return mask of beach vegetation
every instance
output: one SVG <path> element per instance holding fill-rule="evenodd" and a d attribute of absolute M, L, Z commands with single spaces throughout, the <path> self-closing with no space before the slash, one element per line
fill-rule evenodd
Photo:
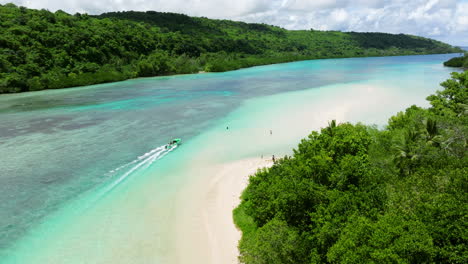
<path fill-rule="evenodd" d="M 468 126 L 468 71 L 461 73 L 453 73 L 451 78 L 441 84 L 443 89 L 428 97 L 431 106 L 427 108 L 412 106 L 390 118 L 386 127 L 382 129 L 362 124 L 338 123 L 332 120 L 326 128 L 313 132 L 299 143 L 292 156 L 277 160 L 271 168 L 260 170 L 250 177 L 248 186 L 242 194 L 240 205 L 235 209 L 234 219 L 243 233 L 239 246 L 241 263 L 251 264 L 270 263 L 466 263 L 468 259 L 468 224 L 466 220 L 468 213 L 468 166 L 467 146 Z"/>

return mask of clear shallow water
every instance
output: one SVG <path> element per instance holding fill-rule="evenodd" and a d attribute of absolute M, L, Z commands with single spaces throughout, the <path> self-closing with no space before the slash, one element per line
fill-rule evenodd
<path fill-rule="evenodd" d="M 333 93 L 338 95 L 346 93 L 347 84 L 369 82 L 376 86 L 386 87 L 381 91 L 390 91 L 387 102 L 379 102 L 382 106 L 378 112 L 366 113 L 365 109 L 355 115 L 355 119 L 381 123 L 395 110 L 391 106 L 405 98 L 421 100 L 413 103 L 424 104 L 424 98 L 438 88 L 438 83 L 447 78 L 453 69 L 443 68 L 440 63 L 456 55 L 442 55 L 348 59 L 308 61 L 251 68 L 227 73 L 177 76 L 131 80 L 123 82 L 72 89 L 0 96 L 0 203 L 0 255 L 11 253 L 11 245 L 34 228 L 49 215 L 87 191 L 92 192 L 95 198 L 113 188 L 125 179 L 137 176 L 139 172 L 154 168 L 167 151 L 158 148 L 174 137 L 181 137 L 190 144 L 192 139 L 217 126 L 224 129 L 226 124 L 242 126 L 261 126 L 252 122 L 256 115 L 263 116 L 264 111 L 273 113 L 284 103 L 279 95 L 286 92 L 319 89 L 326 92 L 328 87 L 333 87 Z M 252 102 L 263 97 L 276 94 L 275 100 L 251 104 L 247 112 L 239 112 L 227 121 L 224 117 L 247 101 Z M 196 146 L 178 149 L 163 158 L 168 160 L 184 156 L 195 156 L 205 142 Z M 313 93 L 309 103 L 319 105 L 323 92 Z M 252 150 L 237 155 L 259 154 Z M 284 96 L 285 100 L 299 100 L 295 97 Z M 306 105 L 309 101 L 297 101 L 297 105 Z M 338 104 L 345 106 L 347 101 L 337 100 Z M 320 109 L 325 109 L 332 106 L 325 104 Z M 328 101 L 334 95 L 327 94 Z M 364 96 L 361 100 L 373 100 Z M 289 102 L 291 108 L 296 104 Z M 351 107 L 359 108 L 359 104 Z"/>

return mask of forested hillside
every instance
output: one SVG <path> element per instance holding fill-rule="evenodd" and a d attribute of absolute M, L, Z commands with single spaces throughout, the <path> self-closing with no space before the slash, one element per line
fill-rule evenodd
<path fill-rule="evenodd" d="M 207 71 L 224 71 L 257 65 L 308 59 L 366 56 L 380 56 L 460 52 L 458 48 L 433 40 L 409 35 L 395 35 L 380 33 L 346 33 L 334 31 L 316 31 L 312 30 L 290 31 L 275 26 L 191 17 L 179 14 L 150 12 L 126 12 L 110 13 L 94 16 L 79 13 L 72 15 L 59 11 L 53 13 L 46 10 L 33 10 L 11 4 L 0 5 L 0 93 L 29 91 L 60 88 L 122 80 L 130 78 Z"/>
<path fill-rule="evenodd" d="M 251 177 L 248 186 L 242 194 L 240 206 L 234 210 L 234 220 L 244 233 L 239 245 L 241 262 L 249 264 L 344 263 L 468 263 L 468 166 L 467 147 L 468 125 L 468 70 L 463 73 L 453 73 L 452 78 L 442 83 L 443 90 L 427 98 L 432 106 L 428 109 L 413 106 L 389 119 L 387 128 L 383 130 L 361 124 L 337 124 L 333 121 L 320 132 L 313 132 L 299 144 L 292 157 L 286 157 L 278 161 L 269 169 L 263 169 Z"/>

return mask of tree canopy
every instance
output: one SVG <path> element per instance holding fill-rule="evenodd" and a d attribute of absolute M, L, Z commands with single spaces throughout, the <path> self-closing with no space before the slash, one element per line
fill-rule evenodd
<path fill-rule="evenodd" d="M 456 52 L 460 50 L 435 40 L 402 34 L 368 33 L 305 30 L 291 31 L 274 26 L 194 17 L 178 14 L 154 12 L 116 12 L 93 16 L 78 13 L 71 15 L 59 10 L 55 12 L 18 7 L 12 4 L 0 5 L 0 93 L 30 91 L 69 87 L 116 81 L 132 78 L 206 71 L 214 72 L 232 70 L 251 66 L 308 59 L 443 53 Z"/>
<path fill-rule="evenodd" d="M 460 57 L 456 57 L 449 60 L 445 62 L 444 61 L 444 66 L 453 67 L 459 67 L 468 68 L 468 55 L 466 52 L 465 55 Z"/>
<path fill-rule="evenodd" d="M 250 177 L 248 186 L 241 195 L 241 203 L 234 211 L 235 222 L 243 232 L 239 245 L 241 262 L 248 264 L 285 263 L 466 263 L 468 259 L 468 223 L 466 219 L 468 212 L 468 171 L 467 144 L 468 122 L 468 70 L 463 73 L 453 73 L 451 78 L 441 84 L 444 89 L 428 97 L 431 107 L 427 109 L 413 106 L 390 118 L 387 127 L 382 130 L 361 124 L 337 124 L 333 121 L 319 132 L 313 132 L 296 147 L 293 156 L 277 160 L 271 168 L 260 170 Z"/>

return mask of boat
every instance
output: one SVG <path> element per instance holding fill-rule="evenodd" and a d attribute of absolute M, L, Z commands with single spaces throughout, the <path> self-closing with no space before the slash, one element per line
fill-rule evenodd
<path fill-rule="evenodd" d="M 175 145 L 176 146 L 181 144 L 181 140 L 180 138 L 176 138 L 172 140 L 166 145 L 165 144 L 165 149 L 167 149 Z"/>
<path fill-rule="evenodd" d="M 170 145 L 180 145 L 181 143 L 181 139 L 180 138 L 176 138 L 172 140 L 171 140 L 169 144 Z"/>

